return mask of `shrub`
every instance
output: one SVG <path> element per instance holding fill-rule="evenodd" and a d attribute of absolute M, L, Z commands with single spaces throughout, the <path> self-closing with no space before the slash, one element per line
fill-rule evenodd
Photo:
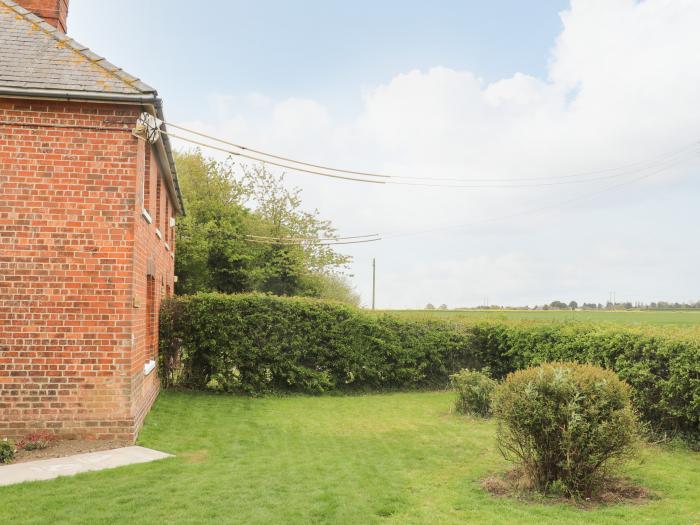
<path fill-rule="evenodd" d="M 496 389 L 494 397 L 494 413 L 498 421 L 497 437 L 500 450 L 507 459 L 518 462 L 523 473 L 536 489 L 545 492 L 555 489 L 572 496 L 588 496 L 600 487 L 610 467 L 633 452 L 636 439 L 636 419 L 630 403 L 630 387 L 612 372 L 596 366 L 571 363 L 553 363 L 512 373 Z"/>
<path fill-rule="evenodd" d="M 371 315 L 351 306 L 305 298 L 287 298 L 263 295 L 229 295 L 210 293 L 172 299 L 162 305 L 160 355 L 161 376 L 168 385 L 175 384 L 192 388 L 211 388 L 254 395 L 277 392 L 321 393 L 333 390 L 364 390 L 443 387 L 449 382 L 449 375 L 463 368 L 478 365 L 471 348 L 471 337 L 468 328 L 440 321 L 410 321 L 387 315 Z"/>
<path fill-rule="evenodd" d="M 455 410 L 460 413 L 483 417 L 489 416 L 491 412 L 491 397 L 496 386 L 497 382 L 488 376 L 488 368 L 481 372 L 473 370 L 464 369 L 459 372 L 450 376 L 451 385 L 457 392 L 458 397 L 455 403 Z"/>
<path fill-rule="evenodd" d="M 492 327 L 483 324 L 477 328 L 479 343 L 488 342 L 480 352 L 499 354 L 506 359 L 501 360 L 503 368 L 510 366 L 514 370 L 549 361 L 570 361 L 595 364 L 614 371 L 633 388 L 632 401 L 636 411 L 656 432 L 682 436 L 690 440 L 700 438 L 700 342 L 697 337 L 697 332 L 663 327 L 636 328 L 602 324 L 566 323 L 535 324 L 531 323 L 501 323 Z"/>
<path fill-rule="evenodd" d="M 213 388 L 255 395 L 271 392 L 295 392 L 314 393 L 343 390 L 409 389 L 446 386 L 450 375 L 463 368 L 476 369 L 488 367 L 496 380 L 513 371 L 548 361 L 570 361 L 595 364 L 614 371 L 633 388 L 632 403 L 642 419 L 656 432 L 700 442 L 700 340 L 694 332 L 654 327 L 644 329 L 614 325 L 558 322 L 542 323 L 510 321 L 442 321 L 385 314 L 373 314 L 353 307 L 311 299 L 252 295 L 200 294 L 167 300 L 161 309 L 160 356 L 161 378 L 166 386 L 177 385 L 192 388 Z"/>
<path fill-rule="evenodd" d="M 0 464 L 11 463 L 14 459 L 16 450 L 13 442 L 5 438 L 0 441 Z"/>
<path fill-rule="evenodd" d="M 53 442 L 57 440 L 57 436 L 48 432 L 36 432 L 27 436 L 17 444 L 18 448 L 23 449 L 28 451 L 48 448 L 51 444 Z"/>

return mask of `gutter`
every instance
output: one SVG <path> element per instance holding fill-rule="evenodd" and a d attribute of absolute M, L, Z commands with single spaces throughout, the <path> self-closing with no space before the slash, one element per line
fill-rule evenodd
<path fill-rule="evenodd" d="M 0 97 L 21 98 L 35 98 L 47 100 L 70 101 L 78 100 L 81 101 L 106 102 L 127 103 L 149 103 L 153 104 L 157 97 L 156 91 L 151 95 L 117 94 L 87 91 L 81 92 L 69 92 L 56 90 L 31 88 L 29 89 L 0 87 Z"/>
<path fill-rule="evenodd" d="M 172 154 L 172 148 L 168 133 L 161 133 L 160 135 L 161 141 L 164 146 L 166 156 L 170 166 L 171 177 L 178 200 L 181 215 L 185 215 L 184 203 L 176 174 L 175 160 Z M 161 98 L 155 96 L 154 103 L 157 118 L 163 122 L 162 126 L 165 130 L 165 120 L 163 109 L 163 102 Z"/>
<path fill-rule="evenodd" d="M 136 104 L 152 106 L 152 111 L 159 120 L 164 121 L 163 104 L 162 99 L 158 97 L 156 91 L 149 95 L 119 94 L 86 91 L 82 92 L 72 92 L 42 89 L 19 89 L 0 87 L 0 97 L 25 99 L 30 98 L 41 100 L 64 101 L 87 101 L 101 103 Z M 172 147 L 168 134 L 160 134 L 160 152 L 167 160 L 167 165 L 174 194 L 177 199 L 178 209 L 181 215 L 185 214 L 184 204 L 176 174 L 175 162 L 172 153 Z"/>

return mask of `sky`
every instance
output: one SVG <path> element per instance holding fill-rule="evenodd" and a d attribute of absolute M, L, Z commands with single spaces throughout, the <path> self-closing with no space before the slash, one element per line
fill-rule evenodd
<path fill-rule="evenodd" d="M 242 144 L 315 163 L 402 176 L 453 179 L 439 187 L 359 184 L 288 172 L 287 183 L 302 188 L 304 204 L 332 221 L 342 235 L 382 233 L 382 242 L 340 247 L 354 258 L 349 274 L 365 305 L 370 302 L 372 258 L 377 258 L 377 308 L 420 308 L 429 303 L 458 307 L 488 304 L 535 305 L 556 300 L 605 303 L 613 290 L 618 301 L 700 300 L 700 245 L 697 232 L 700 155 L 700 2 L 693 0 L 443 1 L 432 4 L 410 1 L 283 1 L 71 0 L 68 23 L 70 36 L 158 89 L 169 120 Z"/>

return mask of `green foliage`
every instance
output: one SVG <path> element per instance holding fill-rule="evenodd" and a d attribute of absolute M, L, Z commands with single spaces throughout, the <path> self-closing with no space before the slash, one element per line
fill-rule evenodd
<path fill-rule="evenodd" d="M 450 376 L 450 382 L 453 388 L 457 391 L 458 397 L 455 403 L 455 410 L 460 413 L 472 415 L 480 417 L 488 417 L 491 413 L 491 398 L 497 382 L 488 375 L 488 369 L 481 371 L 465 369 L 457 373 Z"/>
<path fill-rule="evenodd" d="M 0 440 L 0 464 L 11 463 L 14 459 L 16 451 L 14 443 L 6 438 L 2 439 L 4 440 Z"/>
<path fill-rule="evenodd" d="M 468 332 L 448 323 L 403 321 L 390 316 L 372 316 L 350 306 L 302 298 L 283 298 L 265 295 L 227 295 L 210 293 L 171 299 L 162 306 L 161 333 L 161 368 L 164 381 L 194 388 L 211 388 L 255 394 L 284 391 L 314 393 L 343 389 L 387 389 L 444 386 L 450 374 L 462 368 L 474 365 Z"/>
<path fill-rule="evenodd" d="M 567 363 L 552 363 L 511 373 L 494 393 L 494 414 L 498 421 L 497 436 L 499 448 L 506 459 L 517 461 L 526 477 L 536 489 L 545 492 L 559 490 L 570 496 L 589 496 L 601 488 L 610 467 L 633 452 L 636 439 L 636 418 L 631 406 L 629 386 L 618 378 L 615 373 L 596 366 Z"/>
<path fill-rule="evenodd" d="M 498 378 L 506 372 L 549 361 L 571 361 L 595 364 L 614 371 L 633 388 L 632 398 L 635 409 L 654 431 L 688 436 L 700 436 L 700 340 L 683 331 L 658 328 L 636 329 L 596 324 L 562 323 L 549 324 L 503 323 L 481 323 L 473 326 L 474 335 L 484 356 L 490 356 L 489 364 Z"/>
<path fill-rule="evenodd" d="M 311 299 L 245 295 L 201 294 L 167 301 L 161 313 L 161 363 L 164 382 L 198 388 L 211 387 L 254 394 L 279 391 L 318 392 L 341 389 L 410 388 L 432 386 L 445 387 L 450 375 L 463 368 L 480 369 L 488 366 L 494 378 L 502 378 L 510 372 L 547 361 L 572 361 L 595 364 L 614 371 L 633 388 L 632 399 L 636 412 L 657 432 L 698 440 L 700 436 L 700 339 L 676 330 L 658 328 L 643 330 L 614 325 L 569 323 L 485 322 L 454 322 L 371 313 L 351 307 Z"/>
<path fill-rule="evenodd" d="M 313 276 L 310 281 L 310 287 L 314 293 L 308 294 L 320 299 L 342 303 L 349 305 L 356 306 L 360 306 L 360 296 L 354 289 L 347 279 L 340 275 L 329 273 L 318 273 Z"/>
<path fill-rule="evenodd" d="M 316 212 L 310 213 L 301 208 L 300 190 L 287 190 L 282 177 L 274 176 L 261 167 L 249 168 L 205 158 L 199 151 L 176 154 L 179 178 L 188 215 L 178 219 L 176 271 L 179 278 L 175 291 L 180 294 L 190 294 L 202 291 L 217 291 L 225 293 L 236 293 L 257 291 L 282 295 L 301 295 L 323 297 L 334 294 L 343 300 L 353 300 L 351 288 L 336 274 L 349 263 L 349 258 L 334 251 L 332 246 L 309 243 L 298 244 L 254 242 L 247 236 L 310 238 L 332 237 L 335 233 L 330 223 L 321 219 Z"/>

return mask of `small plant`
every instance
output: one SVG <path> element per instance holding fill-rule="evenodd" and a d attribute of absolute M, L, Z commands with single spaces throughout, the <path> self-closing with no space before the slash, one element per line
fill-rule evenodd
<path fill-rule="evenodd" d="M 0 441 L 0 464 L 11 463 L 14 459 L 16 450 L 14 443 L 6 438 Z"/>
<path fill-rule="evenodd" d="M 18 447 L 28 451 L 48 448 L 52 442 L 57 441 L 57 436 L 51 433 L 45 432 L 37 432 L 26 436 L 23 440 L 18 443 Z"/>
<path fill-rule="evenodd" d="M 480 417 L 488 417 L 491 413 L 491 398 L 497 382 L 488 375 L 489 370 L 486 368 L 480 371 L 464 369 L 457 373 L 450 376 L 451 385 L 457 390 L 458 397 L 455 403 L 455 410 L 460 413 L 472 415 Z"/>
<path fill-rule="evenodd" d="M 494 413 L 498 421 L 497 437 L 500 450 L 507 459 L 516 461 L 532 488 L 545 493 L 556 492 L 575 497 L 587 497 L 600 490 L 609 476 L 611 466 L 632 454 L 637 436 L 637 421 L 630 402 L 631 388 L 612 372 L 596 366 L 570 363 L 553 363 L 512 373 L 496 389 L 494 396 Z"/>

